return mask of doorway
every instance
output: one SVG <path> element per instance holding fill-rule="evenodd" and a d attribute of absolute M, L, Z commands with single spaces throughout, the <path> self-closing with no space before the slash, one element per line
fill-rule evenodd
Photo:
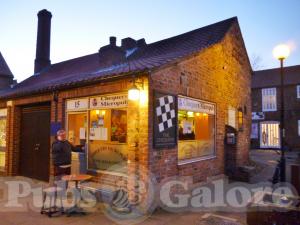
<path fill-rule="evenodd" d="M 260 125 L 260 147 L 263 148 L 280 148 L 281 145 L 280 140 L 280 131 L 279 127 L 280 123 L 275 121 L 271 121 L 267 122 L 261 122 Z"/>
<path fill-rule="evenodd" d="M 21 112 L 20 141 L 21 139 L 20 148 L 19 171 L 20 175 L 44 181 L 49 181 L 49 173 L 50 151 L 50 104 L 44 104 L 42 105 L 28 106 L 21 108 Z"/>

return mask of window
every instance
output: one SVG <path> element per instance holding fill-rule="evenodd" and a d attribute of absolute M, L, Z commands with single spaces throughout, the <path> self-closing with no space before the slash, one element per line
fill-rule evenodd
<path fill-rule="evenodd" d="M 179 108 L 178 115 L 178 140 L 179 138 L 178 147 L 178 155 L 179 163 L 187 163 L 198 159 L 202 159 L 203 157 L 214 156 L 215 152 L 215 105 L 212 103 L 204 102 L 199 100 L 181 97 L 178 98 L 179 103 L 178 108 Z"/>
<path fill-rule="evenodd" d="M 276 111 L 277 109 L 276 92 L 276 88 L 264 88 L 266 89 L 262 89 L 262 111 L 266 112 L 267 111 Z"/>
<path fill-rule="evenodd" d="M 228 125 L 234 128 L 236 128 L 236 109 L 230 106 L 228 108 Z"/>
<path fill-rule="evenodd" d="M 298 120 L 298 136 L 300 136 L 300 120 Z"/>
<path fill-rule="evenodd" d="M 297 94 L 297 98 L 300 98 L 300 85 L 297 85 L 296 90 Z"/>
<path fill-rule="evenodd" d="M 258 123 L 252 123 L 251 130 L 251 139 L 258 139 Z"/>
<path fill-rule="evenodd" d="M 7 110 L 5 109 L 0 109 L 0 170 L 2 170 L 2 172 L 5 168 L 6 149 L 6 122 Z"/>
<path fill-rule="evenodd" d="M 89 147 L 88 168 L 95 170 L 99 170 L 106 171 L 113 170 L 115 173 L 119 167 L 122 173 L 127 172 L 122 168 L 126 167 L 127 161 L 128 151 L 126 143 L 127 143 L 127 109 L 99 109 L 90 111 L 89 136 Z"/>

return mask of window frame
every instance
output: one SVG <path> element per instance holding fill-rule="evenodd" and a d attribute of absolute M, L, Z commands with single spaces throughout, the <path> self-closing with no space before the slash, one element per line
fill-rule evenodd
<path fill-rule="evenodd" d="M 271 87 L 273 88 L 262 88 L 261 91 L 262 110 L 264 112 L 273 112 L 277 111 L 277 91 L 276 87 Z M 272 103 L 272 101 L 275 100 L 275 104 L 274 102 Z M 270 93 L 272 90 L 272 94 Z"/>
<path fill-rule="evenodd" d="M 184 159 L 180 160 L 178 158 L 177 165 L 183 165 L 197 162 L 201 161 L 208 160 L 216 158 L 217 146 L 217 111 L 217 104 L 214 102 L 207 101 L 199 99 L 181 95 L 178 95 L 178 99 L 181 98 L 189 99 L 194 101 L 206 103 L 210 104 L 214 106 L 214 114 L 210 114 L 206 112 L 203 112 L 190 110 L 179 108 L 179 104 L 178 103 L 177 118 L 178 116 L 178 112 L 181 111 L 191 111 L 195 113 L 199 112 L 200 113 L 206 113 L 214 116 L 214 148 L 212 154 L 206 155 L 188 159 Z M 178 143 L 177 154 L 178 156 L 179 146 L 179 142 L 183 142 L 186 140 L 179 140 L 179 132 L 177 135 Z M 177 121 L 177 126 L 178 124 L 178 119 Z"/>

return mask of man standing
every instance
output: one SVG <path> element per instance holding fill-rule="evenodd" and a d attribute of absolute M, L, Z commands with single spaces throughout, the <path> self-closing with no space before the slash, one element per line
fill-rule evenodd
<path fill-rule="evenodd" d="M 65 130 L 59 130 L 57 133 L 57 139 L 52 145 L 52 162 L 54 167 L 54 171 L 55 181 L 60 180 L 63 175 L 69 175 L 71 172 L 71 159 L 72 151 L 76 151 L 76 148 L 67 140 L 66 139 L 66 134 Z"/>

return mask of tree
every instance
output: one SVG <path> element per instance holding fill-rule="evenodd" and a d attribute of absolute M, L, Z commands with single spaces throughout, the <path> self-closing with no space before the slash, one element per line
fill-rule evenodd
<path fill-rule="evenodd" d="M 253 54 L 250 60 L 253 72 L 254 71 L 261 69 L 263 67 L 262 63 L 262 59 L 259 55 L 255 54 Z"/>

